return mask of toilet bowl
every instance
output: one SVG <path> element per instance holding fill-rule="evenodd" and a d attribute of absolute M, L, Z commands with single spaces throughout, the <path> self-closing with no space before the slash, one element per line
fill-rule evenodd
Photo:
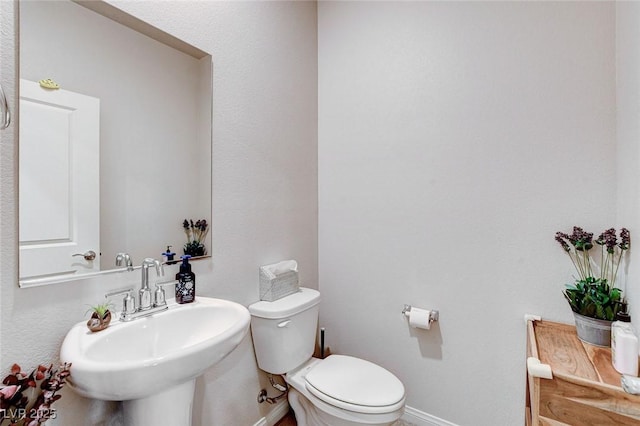
<path fill-rule="evenodd" d="M 332 355 L 323 360 L 313 358 L 301 367 L 285 375 L 286 381 L 292 388 L 289 394 L 289 401 L 296 414 L 298 425 L 323 426 L 390 425 L 402 416 L 404 410 L 405 394 L 403 385 L 394 375 L 377 365 L 361 359 L 340 355 Z"/>
<path fill-rule="evenodd" d="M 248 307 L 252 316 L 251 327 L 258 366 L 264 371 L 274 374 L 283 374 L 290 387 L 288 398 L 295 415 L 298 426 L 325 426 L 390 425 L 403 415 L 405 400 L 405 390 L 401 381 L 389 371 L 369 361 L 345 355 L 332 355 L 324 359 L 313 358 L 320 297 L 320 292 L 302 287 L 298 292 L 273 302 L 260 301 Z"/>

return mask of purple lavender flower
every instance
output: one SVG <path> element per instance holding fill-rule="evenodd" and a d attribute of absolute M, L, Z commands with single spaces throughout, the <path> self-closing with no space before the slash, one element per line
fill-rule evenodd
<path fill-rule="evenodd" d="M 595 279 L 606 283 L 613 288 L 615 284 L 624 251 L 630 248 L 630 233 L 628 229 L 621 227 L 619 238 L 616 234 L 616 229 L 610 228 L 601 233 L 595 241 L 592 234 L 579 227 L 574 225 L 571 235 L 560 232 L 556 233 L 555 238 L 569 257 L 577 271 L 580 280 Z M 589 250 L 593 247 L 593 242 L 601 246 L 601 254 L 599 262 L 591 257 Z"/>
<path fill-rule="evenodd" d="M 555 240 L 561 245 L 564 250 L 568 252 L 570 251 L 570 247 L 568 243 L 566 241 L 569 237 L 566 233 L 558 232 L 556 232 Z"/>
<path fill-rule="evenodd" d="M 616 231 L 613 227 L 603 232 L 604 238 L 604 245 L 605 243 L 607 253 L 614 253 L 614 250 L 617 244 L 617 240 Z"/>
<path fill-rule="evenodd" d="M 622 228 L 620 232 L 620 241 L 621 239 L 619 246 L 621 250 L 626 250 L 630 248 L 630 233 L 628 229 L 626 228 Z"/>
<path fill-rule="evenodd" d="M 593 234 L 585 231 L 580 227 L 574 226 L 573 228 L 573 232 L 568 238 L 574 247 L 579 251 L 586 251 L 590 250 L 593 246 L 592 242 Z"/>
<path fill-rule="evenodd" d="M 183 226 L 187 238 L 187 242 L 184 246 L 184 253 L 194 256 L 202 256 L 206 254 L 206 249 L 203 243 L 208 232 L 208 224 L 205 218 L 194 221 L 191 219 L 184 219 Z"/>

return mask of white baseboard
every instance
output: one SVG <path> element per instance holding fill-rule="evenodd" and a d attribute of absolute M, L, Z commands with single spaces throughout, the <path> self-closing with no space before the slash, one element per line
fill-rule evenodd
<path fill-rule="evenodd" d="M 283 399 L 275 404 L 269 413 L 264 417 L 254 424 L 254 426 L 273 426 L 287 414 L 289 410 L 289 405 L 287 399 Z"/>
<path fill-rule="evenodd" d="M 407 422 L 412 425 L 419 426 L 458 426 L 453 423 L 421 411 L 411 407 L 407 406 L 401 420 Z"/>
<path fill-rule="evenodd" d="M 407 406 L 401 420 L 415 426 L 458 426 L 458 425 L 408 406 Z M 273 426 L 287 414 L 289 410 L 289 405 L 287 400 L 282 400 L 276 404 L 272 410 L 268 414 L 253 425 L 254 426 Z"/>
<path fill-rule="evenodd" d="M 267 426 L 268 424 L 267 425 L 266 417 L 262 417 L 258 422 L 254 423 L 254 425 L 252 426 Z"/>

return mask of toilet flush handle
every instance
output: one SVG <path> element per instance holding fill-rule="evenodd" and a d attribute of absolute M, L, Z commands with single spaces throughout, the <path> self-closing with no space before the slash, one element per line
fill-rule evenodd
<path fill-rule="evenodd" d="M 283 328 L 288 326 L 291 321 L 292 320 L 286 320 L 277 324 L 278 329 L 279 328 Z"/>

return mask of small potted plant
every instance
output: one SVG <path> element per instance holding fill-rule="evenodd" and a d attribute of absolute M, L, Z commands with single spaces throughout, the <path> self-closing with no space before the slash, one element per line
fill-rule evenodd
<path fill-rule="evenodd" d="M 595 241 L 592 234 L 576 226 L 571 235 L 557 231 L 555 238 L 570 258 L 578 275 L 573 284 L 567 284 L 563 294 L 573 311 L 577 329 L 578 337 L 585 342 L 601 346 L 610 346 L 610 338 L 611 322 L 615 320 L 618 312 L 624 310 L 624 301 L 622 297 L 622 290 L 615 286 L 620 265 L 624 252 L 630 248 L 630 232 L 625 228 L 621 229 L 618 237 L 614 228 L 607 229 Z M 600 246 L 600 256 L 590 256 L 595 244 Z"/>
<path fill-rule="evenodd" d="M 88 327 L 90 331 L 95 332 L 100 331 L 106 329 L 109 325 L 112 317 L 110 309 L 113 305 L 110 303 L 104 303 L 92 306 L 91 306 L 87 312 L 91 312 L 91 316 L 87 323 L 87 327 Z"/>
<path fill-rule="evenodd" d="M 183 228 L 187 237 L 187 243 L 184 245 L 183 250 L 185 255 L 190 255 L 193 257 L 206 255 L 206 248 L 203 242 L 209 230 L 207 221 L 205 219 L 197 220 L 194 224 L 194 221 L 185 219 L 183 222 Z"/>

